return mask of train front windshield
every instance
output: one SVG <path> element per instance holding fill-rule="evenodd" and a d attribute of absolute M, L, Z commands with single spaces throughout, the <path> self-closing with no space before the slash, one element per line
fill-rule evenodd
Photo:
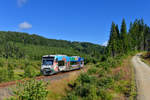
<path fill-rule="evenodd" d="M 53 65 L 54 59 L 54 57 L 43 57 L 43 62 L 42 60 L 43 64 L 44 65 Z"/>

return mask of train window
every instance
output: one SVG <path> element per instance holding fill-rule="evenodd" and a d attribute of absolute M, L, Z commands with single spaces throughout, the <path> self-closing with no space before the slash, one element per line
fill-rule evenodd
<path fill-rule="evenodd" d="M 73 61 L 69 63 L 71 64 L 69 65 L 78 65 L 80 63 L 78 62 Z"/>
<path fill-rule="evenodd" d="M 43 60 L 43 65 L 53 65 L 53 60 Z"/>
<path fill-rule="evenodd" d="M 58 66 L 65 66 L 65 65 L 64 61 L 58 61 Z"/>

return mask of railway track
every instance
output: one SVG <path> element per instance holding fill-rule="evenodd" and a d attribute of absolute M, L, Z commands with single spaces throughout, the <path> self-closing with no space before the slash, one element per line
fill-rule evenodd
<path fill-rule="evenodd" d="M 81 69 L 75 69 L 77 70 L 68 71 L 62 72 L 60 72 L 52 75 L 46 76 L 39 76 L 34 78 L 37 80 L 45 80 L 53 78 L 56 78 L 56 76 L 62 76 L 63 74 L 72 73 L 70 72 L 81 71 L 79 70 Z M 2 88 L 12 85 L 14 85 L 19 82 L 22 82 L 22 80 L 16 80 L 18 81 L 14 81 L 8 82 L 0 83 L 0 88 Z M 80 70 L 86 70 L 85 69 L 84 67 L 83 69 Z M 29 79 L 24 79 L 27 80 Z"/>
<path fill-rule="evenodd" d="M 39 76 L 34 78 L 37 80 L 50 81 L 50 82 L 56 80 L 60 80 L 67 77 L 72 73 L 74 73 L 78 74 L 82 72 L 86 72 L 87 70 L 87 68 L 81 68 L 83 69 L 71 70 L 73 71 L 60 72 L 53 75 L 47 76 Z M 14 87 L 18 82 L 24 82 L 21 80 L 16 80 L 18 81 L 14 81 L 2 83 L 0 85 L 0 100 L 2 100 L 7 97 L 7 98 L 13 95 L 12 90 L 10 88 Z M 23 80 L 27 80 L 29 79 L 25 79 Z"/>

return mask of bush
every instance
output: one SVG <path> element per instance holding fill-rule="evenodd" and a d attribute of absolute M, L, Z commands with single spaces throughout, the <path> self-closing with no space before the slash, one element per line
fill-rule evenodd
<path fill-rule="evenodd" d="M 74 92 L 70 92 L 72 93 L 68 93 L 66 97 L 64 97 L 64 100 L 78 100 L 78 96 L 76 96 Z"/>
<path fill-rule="evenodd" d="M 96 74 L 96 73 L 98 69 L 95 67 L 93 67 L 88 70 L 88 74 Z"/>
<path fill-rule="evenodd" d="M 2 58 L 0 58 L 0 67 L 3 67 L 5 64 L 5 60 Z"/>
<path fill-rule="evenodd" d="M 3 82 L 8 80 L 8 74 L 7 76 L 8 70 L 5 68 L 0 68 L 0 82 Z"/>
<path fill-rule="evenodd" d="M 31 66 L 26 66 L 24 69 L 24 77 L 28 77 L 31 78 L 36 76 L 35 68 Z"/>
<path fill-rule="evenodd" d="M 103 77 L 98 81 L 98 85 L 103 88 L 111 88 L 113 86 L 114 82 L 113 78 L 111 77 Z"/>
<path fill-rule="evenodd" d="M 13 80 L 14 79 L 14 75 L 13 66 L 10 64 L 9 63 L 7 68 L 8 72 L 8 78 L 9 80 Z"/>
<path fill-rule="evenodd" d="M 77 81 L 81 83 L 81 84 L 88 83 L 92 84 L 95 83 L 96 79 L 94 76 L 91 76 L 86 73 L 83 73 L 85 74 L 81 74 L 78 78 Z"/>
<path fill-rule="evenodd" d="M 38 81 L 33 79 L 29 79 L 31 80 L 24 81 L 23 85 L 22 83 L 18 83 L 17 87 L 15 87 L 17 88 L 13 90 L 14 95 L 15 96 L 7 100 L 46 100 L 47 98 L 48 91 L 46 89 L 48 84 L 43 82 L 44 81 Z"/>
<path fill-rule="evenodd" d="M 74 89 L 75 90 L 69 93 L 68 94 L 65 98 L 65 100 L 79 100 L 79 98 L 83 98 L 85 100 L 100 100 L 98 98 L 100 97 L 97 96 L 97 92 L 98 88 L 97 90 L 96 85 L 87 83 L 83 83 L 85 84 L 80 85 L 82 84 L 78 84 Z"/>
<path fill-rule="evenodd" d="M 97 95 L 97 89 L 95 85 L 90 85 L 89 89 L 89 93 L 86 98 L 86 100 L 99 100 L 99 97 Z"/>
<path fill-rule="evenodd" d="M 101 69 L 99 70 L 98 71 L 98 75 L 99 77 L 103 77 L 107 75 L 107 72 L 105 70 Z"/>
<path fill-rule="evenodd" d="M 114 84 L 115 86 L 114 87 L 116 92 L 119 92 L 125 94 L 125 95 L 130 93 L 130 92 L 129 88 L 130 90 L 129 85 L 131 84 L 127 81 L 122 80 L 116 84 Z"/>
<path fill-rule="evenodd" d="M 110 93 L 104 89 L 102 87 L 99 91 L 98 96 L 100 96 L 101 99 L 99 100 L 112 100 L 113 96 L 110 94 L 112 93 Z"/>

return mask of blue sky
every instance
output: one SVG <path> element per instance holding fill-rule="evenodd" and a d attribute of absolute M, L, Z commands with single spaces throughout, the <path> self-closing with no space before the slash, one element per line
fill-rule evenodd
<path fill-rule="evenodd" d="M 0 7 L 0 30 L 5 31 L 15 31 L 26 32 L 32 34 L 37 34 L 48 38 L 68 40 L 75 41 L 83 41 L 90 42 L 98 44 L 102 44 L 106 42 L 109 38 L 110 28 L 112 21 L 120 25 L 122 18 L 125 18 L 126 20 L 127 25 L 129 26 L 130 21 L 134 21 L 136 17 L 137 18 L 143 18 L 148 25 L 150 24 L 150 12 L 149 14 L 150 6 L 150 0 L 1 0 Z"/>

